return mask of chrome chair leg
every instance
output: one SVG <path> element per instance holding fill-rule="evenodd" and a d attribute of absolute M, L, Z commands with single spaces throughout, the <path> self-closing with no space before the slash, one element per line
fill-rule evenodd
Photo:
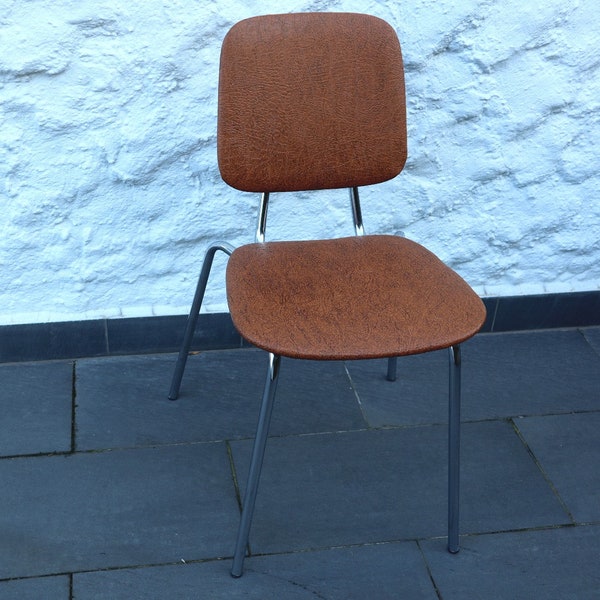
<path fill-rule="evenodd" d="M 176 400 L 179 394 L 180 387 L 188 356 L 196 326 L 201 306 L 215 255 L 218 250 L 222 251 L 229 255 L 233 252 L 234 248 L 229 244 L 225 242 L 219 242 L 210 246 L 205 255 L 205 257 L 199 277 L 193 301 L 188 318 L 182 344 L 179 353 L 172 379 L 170 390 L 168 396 L 169 400 Z"/>
<path fill-rule="evenodd" d="M 448 467 L 448 551 L 456 554 L 459 550 L 459 510 L 460 464 L 460 414 L 461 392 L 461 354 L 460 345 L 449 348 L 450 354 L 449 400 Z"/>
<path fill-rule="evenodd" d="M 269 353 L 269 364 L 254 443 L 242 509 L 241 517 L 231 572 L 232 577 L 240 577 L 243 572 L 243 564 L 245 556 L 258 488 L 259 481 L 271 417 L 280 363 L 280 357 Z"/>

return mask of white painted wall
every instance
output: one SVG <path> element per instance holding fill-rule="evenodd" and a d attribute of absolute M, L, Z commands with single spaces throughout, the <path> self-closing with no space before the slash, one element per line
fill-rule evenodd
<path fill-rule="evenodd" d="M 255 196 L 230 190 L 218 177 L 215 147 L 216 90 L 219 46 L 226 31 L 237 20 L 260 13 L 312 10 L 367 11 L 391 22 L 403 43 L 407 79 L 410 157 L 403 175 L 380 187 L 363 190 L 365 224 L 369 233 L 404 233 L 431 247 L 485 296 L 600 289 L 600 281 L 600 58 L 600 13 L 594 0 L 404 0 L 400 2 L 369 0 L 0 0 L 0 324 L 187 312 L 205 245 L 216 238 L 239 244 L 253 240 Z M 269 230 L 271 238 L 310 237 L 352 234 L 345 191 L 322 195 L 274 196 Z M 207 311 L 226 310 L 221 260 L 207 296 Z"/>

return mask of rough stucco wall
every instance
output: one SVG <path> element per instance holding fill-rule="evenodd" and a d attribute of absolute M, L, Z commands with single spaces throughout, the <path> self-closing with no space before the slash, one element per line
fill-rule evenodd
<path fill-rule="evenodd" d="M 0 324 L 88 318 L 183 313 L 188 309 L 206 243 L 222 238 L 237 245 L 253 239 L 256 197 L 226 188 L 217 174 L 215 140 L 216 92 L 219 45 L 228 28 L 239 19 L 272 11 L 331 10 L 369 12 L 390 21 L 399 33 L 406 64 L 410 144 L 407 168 L 396 180 L 362 192 L 366 228 L 369 233 L 399 233 L 428 245 L 485 296 L 600 289 L 600 162 L 596 148 L 600 133 L 600 15 L 593 0 L 523 2 L 519 0 L 292 1 L 120 0 L 0 0 Z M 274 196 L 268 231 L 270 238 L 351 235 L 346 191 L 320 195 Z M 206 302 L 206 311 L 225 310 L 223 260 L 218 260 Z"/>

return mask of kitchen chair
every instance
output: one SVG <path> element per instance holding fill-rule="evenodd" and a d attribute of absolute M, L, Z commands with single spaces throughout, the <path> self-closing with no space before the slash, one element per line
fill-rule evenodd
<path fill-rule="evenodd" d="M 424 247 L 401 236 L 364 234 L 358 188 L 389 180 L 400 173 L 408 156 L 403 65 L 399 41 L 392 27 L 377 17 L 351 13 L 300 13 L 254 17 L 235 24 L 225 37 L 221 53 L 218 116 L 218 163 L 223 180 L 236 189 L 261 194 L 255 243 L 236 248 L 220 241 L 207 250 L 172 383 L 169 398 L 176 399 L 215 252 L 230 254 L 226 274 L 227 299 L 233 323 L 245 340 L 269 353 L 269 363 L 231 573 L 238 578 L 242 573 L 275 393 L 280 357 L 326 360 L 388 358 L 388 379 L 394 379 L 396 357 L 448 348 L 450 360 L 449 411 L 448 551 L 459 551 L 459 464 L 461 343 L 476 334 L 485 320 L 484 304 L 462 278 Z M 265 242 L 266 219 L 270 193 L 348 188 L 356 236 L 321 240 Z M 390 211 L 399 199 L 390 198 Z"/>

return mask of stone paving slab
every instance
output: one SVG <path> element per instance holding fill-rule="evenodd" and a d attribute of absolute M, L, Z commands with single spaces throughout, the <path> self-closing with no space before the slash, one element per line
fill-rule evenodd
<path fill-rule="evenodd" d="M 0 365 L 0 410 L 2 425 L 2 433 L 0 437 L 0 455 L 7 456 L 71 451 L 72 411 L 72 382 L 73 362 L 55 362 Z"/>
<path fill-rule="evenodd" d="M 176 355 L 141 356 L 80 360 L 77 364 L 77 450 L 229 439 L 254 436 L 267 366 L 267 353 L 252 349 L 210 352 L 190 356 L 184 378 L 180 398 L 175 402 L 166 400 Z M 272 432 L 276 435 L 363 428 L 365 423 L 345 370 L 343 363 L 332 363 L 283 360 L 277 395 L 281 399 L 274 410 Z"/>
<path fill-rule="evenodd" d="M 380 542 L 446 535 L 447 488 L 446 453 L 446 428 L 438 426 L 390 430 L 381 430 L 269 439 L 251 536 L 251 548 L 254 553 L 302 550 L 370 542 Z M 462 497 L 462 531 L 474 533 L 569 523 L 568 517 L 510 424 L 501 422 L 463 424 Z M 251 445 L 248 440 L 231 443 L 238 479 L 244 488 Z"/>
<path fill-rule="evenodd" d="M 0 578 L 21 577 L 124 566 L 152 564 L 231 555 L 239 517 L 225 444 L 214 443 L 61 456 L 23 458 L 0 461 L 0 478 L 4 490 L 0 497 Z"/>
<path fill-rule="evenodd" d="M 436 594 L 420 552 L 415 543 L 402 543 L 260 557 L 248 559 L 243 577 L 235 580 L 229 576 L 230 561 L 160 567 L 156 568 L 77 574 L 74 578 L 74 599 L 79 600 L 129 600 L 136 597 L 149 600 L 205 598 L 213 600 L 233 600 L 237 599 L 258 600 L 311 600 L 317 598 L 332 600 L 363 600 L 370 597 L 379 600 L 395 600 L 399 598 L 417 598 L 421 600 L 437 600 Z"/>
<path fill-rule="evenodd" d="M 600 385 L 600 358 L 579 330 L 554 330 L 536 332 L 501 334 L 481 334 L 463 344 L 463 391 L 462 420 L 482 420 L 516 416 L 571 412 L 575 410 L 597 410 Z M 348 362 L 347 367 L 370 425 L 376 427 L 447 422 L 448 374 L 447 350 L 422 355 L 399 358 L 398 363 L 398 379 L 393 384 L 385 380 L 385 361 L 366 361 Z"/>
<path fill-rule="evenodd" d="M 465 399 L 463 417 L 468 420 L 565 413 L 598 409 L 598 392 L 600 388 L 600 357 L 590 346 L 579 330 L 573 329 L 477 336 L 465 346 L 465 361 L 469 364 L 465 376 Z"/>
<path fill-rule="evenodd" d="M 387 366 L 387 359 L 381 359 L 347 362 L 347 369 L 361 403 L 366 419 L 371 427 L 409 426 L 446 423 L 448 419 L 448 352 L 440 351 L 414 356 L 400 357 L 397 362 L 397 379 L 393 382 L 386 380 Z"/>
<path fill-rule="evenodd" d="M 527 600 L 540 598 L 546 600 L 598 600 L 600 588 L 600 572 L 598 560 L 600 553 L 600 526 L 572 527 L 537 531 L 518 532 L 468 537 L 463 540 L 463 546 L 459 554 L 454 556 L 442 551 L 434 541 L 421 542 L 421 546 L 431 570 L 432 577 L 444 600 L 484 599 L 505 600 Z"/>
<path fill-rule="evenodd" d="M 29 579 L 0 581 L 0 598 L 3 600 L 70 600 L 70 578 L 67 576 L 54 576 Z"/>
<path fill-rule="evenodd" d="M 183 598 L 435 598 L 436 585 L 442 598 L 595 598 L 599 532 L 599 423 L 600 328 L 578 330 L 481 335 L 465 345 L 463 423 L 461 553 L 451 557 L 445 550 L 446 494 L 447 359 L 444 352 L 399 360 L 399 381 L 385 381 L 386 361 L 324 363 L 284 360 L 251 540 L 254 554 L 246 560 L 247 574 L 239 581 L 228 575 L 239 514 L 228 452 L 230 445 L 238 479 L 243 488 L 266 367 L 266 354 L 253 349 L 208 352 L 191 356 L 179 402 L 165 400 L 176 355 L 108 357 L 68 361 L 0 365 L 0 403 L 4 416 L 0 448 L 0 599 Z M 369 429 L 363 413 L 375 424 L 398 424 L 396 429 Z"/>
<path fill-rule="evenodd" d="M 572 514 L 577 523 L 600 522 L 600 412 L 526 418 L 517 421 L 517 426 L 545 472 Z M 600 388 L 597 397 L 600 405 Z"/>
<path fill-rule="evenodd" d="M 585 338 L 588 342 L 595 350 L 600 357 L 600 327 L 594 327 L 592 328 L 587 328 L 582 330 Z"/>

